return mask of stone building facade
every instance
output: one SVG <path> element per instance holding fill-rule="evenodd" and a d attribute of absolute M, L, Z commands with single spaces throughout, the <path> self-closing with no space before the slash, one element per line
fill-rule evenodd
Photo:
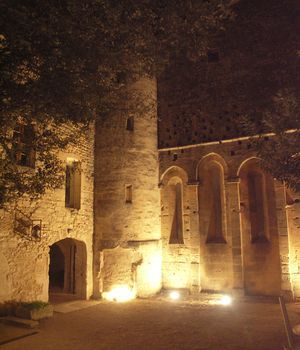
<path fill-rule="evenodd" d="M 163 252 L 163 287 L 168 288 L 186 288 L 192 291 L 227 291 L 251 295 L 277 295 L 281 294 L 299 296 L 298 291 L 299 262 L 296 257 L 299 228 L 296 223 L 298 219 L 299 207 L 296 194 L 287 191 L 283 184 L 277 181 L 260 169 L 258 159 L 247 149 L 248 139 L 227 140 L 223 143 L 215 142 L 204 144 L 160 150 L 161 223 Z M 177 241 L 171 240 L 172 228 L 177 220 L 182 225 L 179 231 L 177 226 Z M 174 209 L 176 198 L 175 187 L 178 183 L 180 193 L 180 211 Z M 182 215 L 181 222 L 175 215 Z M 182 240 L 178 239 L 180 232 L 182 232 Z"/>
<path fill-rule="evenodd" d="M 101 120 L 66 153 L 60 155 L 66 164 L 66 188 L 48 194 L 38 202 L 21 204 L 16 210 L 0 211 L 0 300 L 48 300 L 49 293 L 69 293 L 81 298 L 98 297 L 116 288 L 126 288 L 139 297 L 149 297 L 163 289 L 185 289 L 195 293 L 203 291 L 219 291 L 255 295 L 286 295 L 290 297 L 300 297 L 300 206 L 299 195 L 291 191 L 262 170 L 247 134 L 236 121 L 243 115 L 260 116 L 283 85 L 298 93 L 299 68 L 292 48 L 296 48 L 299 39 L 295 14 L 290 8 L 295 2 L 255 1 L 250 3 L 245 1 L 237 2 L 239 17 L 226 31 L 213 38 L 211 49 L 197 61 L 191 61 L 184 55 L 175 58 L 168 70 L 157 81 L 143 78 L 128 89 L 128 107 L 133 95 L 138 94 L 152 107 L 142 114 L 129 108 L 123 108 L 108 120 Z M 29 216 L 29 234 L 18 228 L 18 222 L 27 221 Z M 80 185 L 80 192 L 70 193 L 70 187 Z"/>
<path fill-rule="evenodd" d="M 266 111 L 272 111 L 273 97 L 284 89 L 291 92 L 299 102 L 299 76 L 296 72 L 300 67 L 296 52 L 299 45 L 299 39 L 296 34 L 299 28 L 299 9 L 294 1 L 278 2 L 240 1 L 236 4 L 237 18 L 224 32 L 212 35 L 211 46 L 206 53 L 194 60 L 186 54 L 179 54 L 158 81 L 158 122 L 161 202 L 161 226 L 163 253 L 162 283 L 165 288 L 187 288 L 191 290 L 234 290 L 257 295 L 277 295 L 281 294 L 299 296 L 299 262 L 297 256 L 300 229 L 298 224 L 299 208 L 299 194 L 293 193 L 261 169 L 247 130 L 241 126 L 240 120 L 246 115 L 255 124 Z M 270 141 L 266 135 L 264 142 Z"/>
<path fill-rule="evenodd" d="M 87 133 L 81 136 L 76 145 L 60 155 L 60 159 L 65 163 L 66 171 L 76 164 L 80 166 L 79 172 L 76 176 L 78 183 L 71 180 L 69 191 L 71 196 L 67 204 L 66 197 L 66 188 L 47 193 L 40 201 L 19 201 L 18 206 L 9 210 L 0 209 L 0 266 L 1 276 L 0 301 L 15 300 L 32 301 L 37 300 L 48 301 L 49 293 L 71 293 L 80 298 L 89 298 L 92 294 L 93 278 L 92 274 L 93 256 L 93 203 L 94 181 L 93 177 L 94 171 L 94 128 L 91 128 Z M 80 192 L 79 204 L 74 205 L 74 194 L 75 186 Z M 66 173 L 66 178 L 71 175 Z"/>

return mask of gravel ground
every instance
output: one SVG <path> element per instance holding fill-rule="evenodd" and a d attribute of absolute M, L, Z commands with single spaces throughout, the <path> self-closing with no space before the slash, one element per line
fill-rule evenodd
<path fill-rule="evenodd" d="M 159 299 L 153 300 L 137 300 L 127 303 L 116 303 L 104 302 L 84 309 L 63 314 L 55 313 L 53 318 L 41 321 L 40 328 L 41 333 L 1 346 L 1 350 L 122 350 L 172 350 L 176 349 L 185 350 L 202 349 L 231 350 L 238 349 L 269 350 L 283 349 L 282 344 L 286 342 L 283 323 L 279 305 L 273 301 L 267 300 L 246 299 L 234 302 L 231 306 L 212 305 L 204 301 L 187 301 L 175 302 Z M 300 306 L 296 304 L 289 304 L 288 308 L 290 317 L 293 324 L 300 322 Z"/>

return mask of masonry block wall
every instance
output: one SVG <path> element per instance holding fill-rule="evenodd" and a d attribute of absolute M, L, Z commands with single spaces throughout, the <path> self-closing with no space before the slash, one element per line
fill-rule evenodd
<path fill-rule="evenodd" d="M 300 234 L 300 203 L 299 199 L 300 195 L 288 190 L 286 194 L 288 199 L 287 206 L 287 211 L 286 213 L 289 224 L 288 231 L 288 241 L 289 259 L 286 263 L 289 263 L 290 267 L 290 279 L 287 281 L 292 283 L 295 298 L 300 298 Z"/>
<path fill-rule="evenodd" d="M 161 273 L 160 258 L 160 217 L 158 178 L 157 127 L 156 104 L 156 82 L 145 77 L 129 88 L 128 93 L 128 99 L 137 94 L 149 108 L 142 114 L 129 110 L 120 113 L 98 123 L 96 128 L 95 167 L 95 257 L 95 295 L 103 291 L 108 291 L 116 285 L 128 285 L 137 289 L 140 295 L 153 293 L 160 289 L 160 277 Z M 123 260 L 122 265 L 117 261 Z M 126 273 L 120 273 L 125 269 Z M 112 278 L 108 279 L 109 274 Z"/>
<path fill-rule="evenodd" d="M 269 295 L 290 294 L 295 291 L 290 282 L 290 271 L 289 256 L 296 248 L 295 243 L 290 243 L 292 250 L 287 249 L 287 230 L 294 230 L 289 239 L 295 240 L 295 227 L 280 213 L 285 213 L 286 202 L 281 192 L 282 184 L 277 182 L 259 168 L 259 163 L 254 154 L 247 149 L 248 139 L 238 139 L 219 144 L 219 142 L 169 150 L 160 150 L 160 160 L 162 215 L 163 261 L 163 286 L 170 288 L 188 288 L 193 291 L 192 285 L 201 290 L 227 291 L 240 290 L 252 295 Z M 210 226 L 216 223 L 217 219 L 207 206 L 211 202 L 205 189 L 208 185 L 205 179 L 205 166 L 210 166 L 216 161 L 222 166 L 223 186 L 220 191 L 223 196 L 221 212 L 222 217 L 219 229 L 214 231 L 218 236 L 211 236 Z M 190 224 L 184 227 L 183 241 L 174 245 L 169 241 L 172 234 L 172 203 L 175 199 L 167 188 L 173 177 L 181 178 L 183 186 L 183 221 Z M 258 213 L 253 207 L 253 201 L 249 191 L 258 191 L 252 188 L 251 176 L 259 169 L 258 179 L 262 179 L 262 197 L 255 199 L 263 212 L 261 217 L 257 217 Z M 256 232 L 257 227 L 261 228 Z"/>
<path fill-rule="evenodd" d="M 247 130 L 243 130 L 236 121 L 246 114 L 255 120 L 259 119 L 266 108 L 272 107 L 274 96 L 283 89 L 289 89 L 299 101 L 299 88 L 300 80 L 298 72 L 300 68 L 300 64 L 297 52 L 299 45 L 299 10 L 296 2 L 292 0 L 281 2 L 274 0 L 264 2 L 257 0 L 249 2 L 241 0 L 236 5 L 236 11 L 237 15 L 234 21 L 226 24 L 226 31 L 212 34 L 209 47 L 206 53 L 191 59 L 186 53 L 173 58 L 172 64 L 158 80 L 159 148 L 164 148 L 230 139 L 235 137 L 248 136 Z"/>
<path fill-rule="evenodd" d="M 192 267 L 198 266 L 198 288 L 204 290 L 243 289 L 249 294 L 263 294 L 272 295 L 298 293 L 298 266 L 290 261 L 291 257 L 296 261 L 299 229 L 294 223 L 298 212 L 296 203 L 289 211 L 287 221 L 285 190 L 284 185 L 279 183 L 261 170 L 251 144 L 247 139 L 248 133 L 239 122 L 244 114 L 249 116 L 254 123 L 259 121 L 265 110 L 272 110 L 273 97 L 283 89 L 290 90 L 299 101 L 299 77 L 296 72 L 300 67 L 295 48 L 299 46 L 299 38 L 296 34 L 298 26 L 296 2 L 292 1 L 281 3 L 272 0 L 267 2 L 256 1 L 252 2 L 240 1 L 236 3 L 237 16 L 233 24 L 228 23 L 226 31 L 212 34 L 210 46 L 205 54 L 196 58 L 183 54 L 178 55 L 167 70 L 158 80 L 158 125 L 162 203 L 163 269 L 163 285 L 176 287 L 176 282 L 170 283 L 169 266 L 173 266 L 173 279 L 184 271 L 191 273 L 192 269 L 188 267 L 191 261 L 191 251 L 196 252 Z M 170 241 L 173 232 L 174 202 L 174 190 L 169 190 L 177 182 L 181 181 L 182 191 L 183 240 L 177 246 Z M 181 280 L 182 286 L 190 286 L 194 283 L 191 276 Z M 192 228 L 190 232 L 184 226 L 187 215 Z M 192 245 L 188 244 L 187 234 L 194 238 Z M 290 274 L 293 265 L 294 276 Z M 188 200 L 195 205 L 187 205 Z M 167 177 L 172 173 L 173 180 Z"/>
<path fill-rule="evenodd" d="M 65 291 L 72 292 L 80 298 L 89 298 L 92 294 L 93 277 L 92 272 L 93 218 L 93 189 L 94 129 L 92 126 L 87 133 L 82 135 L 76 144 L 60 155 L 65 164 L 71 159 L 75 159 L 81 163 L 81 202 L 80 209 L 66 208 L 65 199 L 65 188 L 60 189 L 53 192 L 49 192 L 40 200 L 34 202 L 24 201 L 18 203 L 17 209 L 12 207 L 9 211 L 0 210 L 0 272 L 1 278 L 0 301 L 11 300 L 33 301 L 37 300 L 48 301 L 49 295 L 49 268 L 51 264 L 49 252 L 51 247 L 57 242 L 61 247 L 61 251 L 69 255 L 69 249 L 73 244 L 74 262 L 71 270 L 67 265 L 62 266 L 64 275 L 62 280 L 71 282 L 71 277 L 67 274 L 74 273 L 72 279 L 74 288 L 70 290 L 65 285 Z M 41 234 L 40 238 L 33 236 L 31 232 L 23 234 L 18 231 L 18 220 L 29 217 L 35 223 L 41 223 Z"/>

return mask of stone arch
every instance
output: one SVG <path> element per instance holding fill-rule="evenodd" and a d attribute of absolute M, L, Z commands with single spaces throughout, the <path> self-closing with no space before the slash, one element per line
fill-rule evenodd
<path fill-rule="evenodd" d="M 217 154 L 210 154 L 201 159 L 197 167 L 197 178 L 199 182 L 198 200 L 199 206 L 199 220 L 201 228 L 206 238 L 206 243 L 226 243 L 226 231 L 227 223 L 226 212 L 225 179 L 225 175 L 227 178 L 228 168 L 223 158 Z"/>
<path fill-rule="evenodd" d="M 66 238 L 52 244 L 50 247 L 49 282 L 49 292 L 50 296 L 56 294 L 69 294 L 80 299 L 86 299 L 87 281 L 87 252 L 85 242 L 70 238 Z"/>
<path fill-rule="evenodd" d="M 188 175 L 186 171 L 182 168 L 177 166 L 173 166 L 169 168 L 161 175 L 160 180 L 160 181 L 163 186 L 167 185 L 167 184 L 172 177 L 177 177 L 181 179 L 182 183 L 187 184 L 188 182 Z"/>
<path fill-rule="evenodd" d="M 181 168 L 174 166 L 167 170 L 162 178 L 161 195 L 161 224 L 162 250 L 163 254 L 162 261 L 162 266 L 163 288 L 189 288 L 190 284 L 190 269 L 188 240 L 190 232 L 189 226 L 189 214 L 186 208 L 188 205 L 188 177 L 185 171 Z"/>
<path fill-rule="evenodd" d="M 184 233 L 183 212 L 184 189 L 188 181 L 188 177 L 185 171 L 181 168 L 177 166 L 173 166 L 167 170 L 164 174 L 162 178 L 162 191 L 161 195 L 162 203 L 162 214 L 166 222 L 165 224 L 167 229 L 165 231 L 162 238 L 170 244 L 184 244 L 184 238 L 183 231 Z"/>
<path fill-rule="evenodd" d="M 198 181 L 201 180 L 201 170 L 211 162 L 214 162 L 219 163 L 222 168 L 224 174 L 224 178 L 227 178 L 228 174 L 228 166 L 223 157 L 216 153 L 209 153 L 200 159 L 197 165 L 196 170 L 196 178 Z"/>
<path fill-rule="evenodd" d="M 250 241 L 254 243 L 259 241 L 263 242 L 269 240 L 270 231 L 269 224 L 269 207 L 267 197 L 267 180 L 273 181 L 270 177 L 265 174 L 259 165 L 259 159 L 254 157 L 248 159 L 242 163 L 238 170 L 238 174 L 241 180 L 240 187 L 240 193 L 243 219 L 249 223 L 250 235 Z"/>
<path fill-rule="evenodd" d="M 242 169 L 244 169 L 247 165 L 253 163 L 251 164 L 256 163 L 254 164 L 258 165 L 260 161 L 260 158 L 254 156 L 243 160 L 239 165 L 237 169 L 236 176 L 238 176 L 239 178 Z"/>
<path fill-rule="evenodd" d="M 247 294 L 264 295 L 279 295 L 280 291 L 281 279 L 278 231 L 275 188 L 274 179 L 260 167 L 260 160 L 256 156 L 243 161 L 239 168 L 237 173 L 240 179 L 239 190 L 240 194 L 242 249 L 244 277 L 245 290 Z"/>

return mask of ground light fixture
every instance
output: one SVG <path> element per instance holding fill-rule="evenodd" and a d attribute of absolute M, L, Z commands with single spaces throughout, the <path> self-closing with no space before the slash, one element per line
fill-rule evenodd
<path fill-rule="evenodd" d="M 179 300 L 180 298 L 180 293 L 177 291 L 172 291 L 169 293 L 169 297 L 170 299 L 176 301 L 174 300 Z"/>
<path fill-rule="evenodd" d="M 122 302 L 126 302 L 131 300 L 135 298 L 136 297 L 136 293 L 130 288 L 128 286 L 124 285 L 125 286 L 118 286 L 114 287 L 111 291 L 102 293 L 103 298 L 109 301 Z"/>
<path fill-rule="evenodd" d="M 228 295 L 222 295 L 220 299 L 220 304 L 226 306 L 231 305 L 232 303 L 232 297 Z"/>

